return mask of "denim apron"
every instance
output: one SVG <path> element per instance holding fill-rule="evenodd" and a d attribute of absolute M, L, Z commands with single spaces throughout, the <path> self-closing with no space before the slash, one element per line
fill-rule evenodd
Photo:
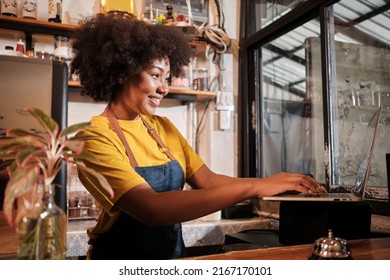
<path fill-rule="evenodd" d="M 92 247 L 90 251 L 90 259 L 125 259 L 129 260 L 134 259 L 169 259 L 183 257 L 185 256 L 185 246 L 182 237 L 181 223 L 160 227 L 150 227 L 140 222 L 123 212 L 121 212 L 119 218 L 108 231 L 92 241 Z M 109 117 L 109 120 L 125 147 L 131 164 L 136 172 L 145 179 L 155 192 L 177 191 L 182 189 L 184 182 L 184 174 L 181 167 L 155 132 L 153 128 L 143 119 L 142 119 L 149 132 L 159 145 L 161 150 L 165 152 L 171 159 L 167 164 L 156 166 L 139 167 L 126 141 L 115 117 Z"/>

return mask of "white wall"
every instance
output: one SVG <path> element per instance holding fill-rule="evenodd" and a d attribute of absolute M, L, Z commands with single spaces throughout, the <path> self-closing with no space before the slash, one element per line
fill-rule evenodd
<path fill-rule="evenodd" d="M 221 0 L 223 5 L 224 23 L 224 27 L 228 36 L 232 41 L 232 46 L 227 53 L 223 54 L 223 64 L 220 66 L 223 71 L 223 87 L 216 100 L 209 107 L 206 120 L 203 128 L 199 137 L 199 153 L 213 171 L 227 175 L 233 176 L 237 176 L 237 154 L 238 150 L 237 133 L 237 113 L 238 73 L 238 49 L 237 44 L 239 36 L 239 20 L 240 0 Z M 230 129 L 220 129 L 219 121 L 221 116 L 221 112 L 217 110 L 217 106 L 221 103 L 234 106 L 234 110 L 231 115 L 230 123 L 231 123 Z M 215 25 L 218 21 L 217 14 L 215 8 L 214 0 L 210 0 L 209 25 Z M 202 110 L 199 110 L 198 114 L 203 114 Z"/>

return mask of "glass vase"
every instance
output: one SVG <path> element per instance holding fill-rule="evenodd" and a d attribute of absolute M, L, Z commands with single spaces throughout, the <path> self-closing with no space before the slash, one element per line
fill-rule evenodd
<path fill-rule="evenodd" d="M 56 205 L 54 198 L 55 186 L 53 185 L 48 185 L 44 191 L 41 199 L 39 199 L 39 189 L 38 187 L 34 203 L 31 203 L 31 207 L 21 219 L 19 223 L 18 230 L 19 241 L 18 246 L 18 259 L 33 260 L 62 260 L 66 258 L 66 246 L 67 220 L 64 211 Z"/>

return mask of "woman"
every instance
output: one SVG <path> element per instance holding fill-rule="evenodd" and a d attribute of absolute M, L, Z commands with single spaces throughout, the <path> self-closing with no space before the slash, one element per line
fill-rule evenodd
<path fill-rule="evenodd" d="M 170 77 L 178 75 L 182 66 L 189 63 L 191 51 L 183 35 L 165 26 L 152 25 L 139 21 L 101 15 L 84 22 L 79 30 L 75 33 L 73 46 L 75 55 L 71 68 L 79 75 L 83 88 L 82 93 L 91 97 L 96 101 L 104 101 L 109 104 L 101 115 L 92 118 L 91 126 L 78 134 L 87 137 L 86 149 L 96 155 L 98 161 L 85 163 L 105 176 L 115 192 L 114 198 L 106 197 L 91 179 L 80 176 L 82 182 L 88 190 L 103 207 L 103 211 L 93 229 L 88 230 L 90 247 L 88 259 L 165 259 L 182 257 L 186 253 L 181 233 L 181 222 L 191 220 L 206 215 L 248 199 L 292 191 L 311 193 L 325 191 L 322 187 L 310 177 L 299 174 L 280 173 L 266 178 L 235 178 L 213 173 L 193 150 L 175 127 L 167 118 L 154 115 L 162 99 L 168 94 Z M 189 184 L 193 190 L 181 191 L 185 182 Z"/>

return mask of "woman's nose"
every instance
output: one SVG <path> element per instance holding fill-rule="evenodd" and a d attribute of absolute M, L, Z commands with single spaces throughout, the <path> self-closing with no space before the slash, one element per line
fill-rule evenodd
<path fill-rule="evenodd" d="M 168 83 L 162 82 L 157 89 L 157 92 L 165 97 L 168 93 L 169 91 L 169 87 Z"/>

